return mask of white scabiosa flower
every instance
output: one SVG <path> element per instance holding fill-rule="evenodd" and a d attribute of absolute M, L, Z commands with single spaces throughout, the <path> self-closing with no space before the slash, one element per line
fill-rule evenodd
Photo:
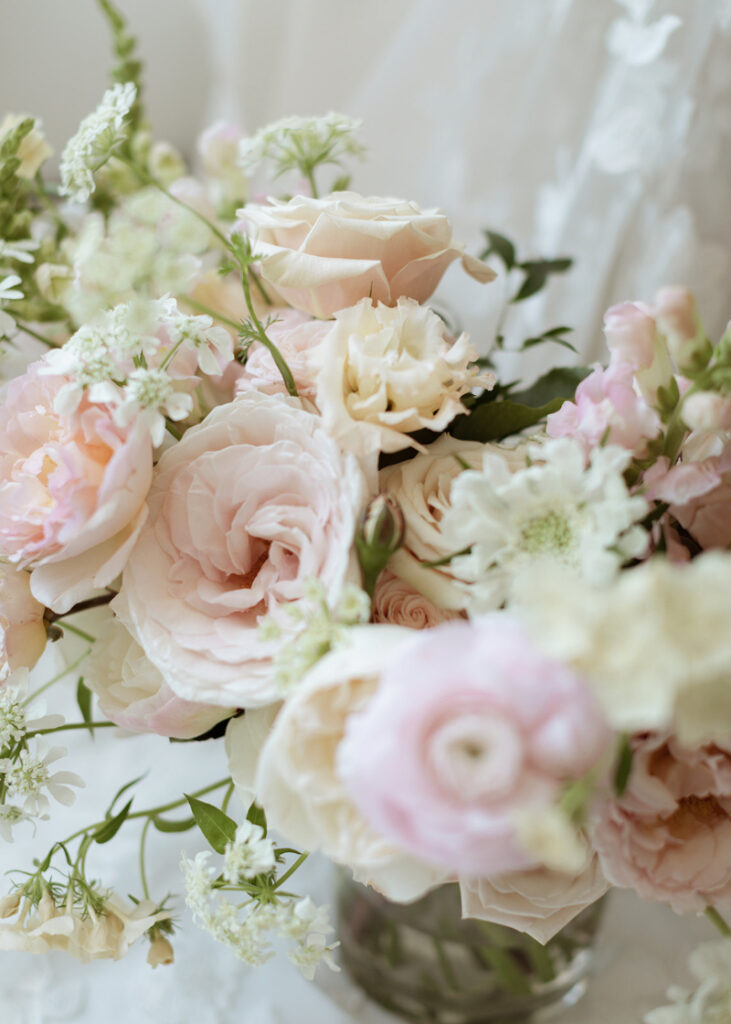
<path fill-rule="evenodd" d="M 702 944 L 692 953 L 689 962 L 690 970 L 700 984 L 693 993 L 675 986 L 669 990 L 668 996 L 674 1003 L 654 1010 L 644 1016 L 644 1024 L 724 1024 L 731 1019 L 731 942 L 727 939 L 720 942 Z"/>
<path fill-rule="evenodd" d="M 534 565 L 554 562 L 570 567 L 590 584 L 604 585 L 627 559 L 643 555 L 647 544 L 647 532 L 637 524 L 649 510 L 644 498 L 630 495 L 622 474 L 632 454 L 614 445 L 596 449 L 587 468 L 582 446 L 568 438 L 527 446 L 525 466 L 517 467 L 493 449 L 485 453 L 481 470 L 462 472 L 452 485 L 451 506 L 444 520 L 444 534 L 453 551 L 464 552 L 452 560 L 449 571 L 467 587 L 469 612 L 476 613 L 499 608 L 508 597 L 511 580 Z"/>
<path fill-rule="evenodd" d="M 130 82 L 115 85 L 105 93 L 99 106 L 82 121 L 77 132 L 68 142 L 62 154 L 60 167 L 61 183 L 60 192 L 78 202 L 85 202 L 95 190 L 94 174 L 110 157 L 126 136 L 125 128 L 128 116 L 137 96 L 136 86 Z"/>

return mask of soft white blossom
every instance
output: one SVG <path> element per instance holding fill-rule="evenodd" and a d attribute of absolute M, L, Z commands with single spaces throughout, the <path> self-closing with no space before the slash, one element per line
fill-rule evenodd
<path fill-rule="evenodd" d="M 23 292 L 15 287 L 21 283 L 21 278 L 14 274 L 10 274 L 0 281 L 0 304 L 6 301 L 18 300 L 23 298 Z"/>
<path fill-rule="evenodd" d="M 8 259 L 27 264 L 32 264 L 35 258 L 33 254 L 39 247 L 39 243 L 32 239 L 26 239 L 11 241 L 7 241 L 0 239 L 0 260 Z"/>
<path fill-rule="evenodd" d="M 225 362 L 230 362 L 233 357 L 233 343 L 231 335 L 225 328 L 215 324 L 212 318 L 206 315 L 196 316 L 181 313 L 174 299 L 165 299 L 160 301 L 160 323 L 164 327 L 172 346 L 181 346 L 197 352 L 198 366 L 202 372 L 212 375 L 221 374 L 221 367 L 218 356 Z"/>
<path fill-rule="evenodd" d="M 77 774 L 67 771 L 52 771 L 51 766 L 54 762 L 65 756 L 67 752 L 65 748 L 55 747 L 47 748 L 39 741 L 31 740 L 29 745 L 13 758 L 0 758 L 0 772 L 4 777 L 6 792 L 9 797 L 23 799 L 23 810 L 30 814 L 39 815 L 46 814 L 50 806 L 49 795 L 61 804 L 70 805 L 76 797 L 71 787 L 83 788 L 86 784 Z"/>
<path fill-rule="evenodd" d="M 9 804 L 2 804 L 0 807 L 0 837 L 6 842 L 13 843 L 13 828 L 20 823 L 33 821 L 33 817 L 18 806 Z"/>
<path fill-rule="evenodd" d="M 506 600 L 513 577 L 545 562 L 567 566 L 593 585 L 607 584 L 626 560 L 643 555 L 648 541 L 646 530 L 636 525 L 649 509 L 643 497 L 630 495 L 622 474 L 632 455 L 615 445 L 596 449 L 587 468 L 582 447 L 572 439 L 560 439 L 526 447 L 525 467 L 519 469 L 494 450 L 486 451 L 480 471 L 466 470 L 452 484 L 451 507 L 444 519 L 444 535 L 454 552 L 468 551 L 452 560 L 449 571 L 466 585 L 470 613 L 498 608 Z"/>
<path fill-rule="evenodd" d="M 35 701 L 26 706 L 29 674 L 28 670 L 20 668 L 11 674 L 0 689 L 0 750 L 20 740 L 28 733 L 43 729 L 52 729 L 64 724 L 65 718 L 61 715 L 47 715 L 45 701 Z"/>
<path fill-rule="evenodd" d="M 269 872 L 275 865 L 274 844 L 265 837 L 264 831 L 260 826 L 246 820 L 237 829 L 235 841 L 227 844 L 224 856 L 223 878 L 234 886 L 241 878 L 248 879 L 254 878 L 259 874 Z"/>
<path fill-rule="evenodd" d="M 731 1019 L 731 940 L 702 944 L 690 956 L 689 964 L 692 973 L 700 985 L 692 992 L 674 985 L 667 993 L 673 1004 L 653 1010 L 644 1016 L 644 1024 L 727 1024 Z"/>
<path fill-rule="evenodd" d="M 159 368 L 144 368 L 140 367 L 130 374 L 124 387 L 122 400 L 115 410 L 114 417 L 119 426 L 125 426 L 134 421 L 143 429 L 149 430 L 153 445 L 157 447 L 162 443 L 165 433 L 166 417 L 174 421 L 185 419 L 193 409 L 193 400 L 190 394 L 176 390 L 173 379 L 166 371 Z"/>
<path fill-rule="evenodd" d="M 77 132 L 68 142 L 62 154 L 60 166 L 61 184 L 60 193 L 84 203 L 95 189 L 94 173 L 106 162 L 126 136 L 125 129 L 126 121 L 137 95 L 136 86 L 130 82 L 122 84 L 118 83 L 106 91 L 99 106 L 82 121 Z"/>
<path fill-rule="evenodd" d="M 239 166 L 247 174 L 251 173 L 265 160 L 272 160 L 280 173 L 297 168 L 312 168 L 320 163 L 337 163 L 344 155 L 361 156 L 365 150 L 355 136 L 361 125 L 360 121 L 331 111 L 326 116 L 312 117 L 289 116 L 264 126 L 253 137 L 242 139 L 239 145 Z"/>

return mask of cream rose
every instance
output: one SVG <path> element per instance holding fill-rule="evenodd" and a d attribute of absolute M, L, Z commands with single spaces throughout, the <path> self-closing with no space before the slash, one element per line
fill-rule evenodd
<path fill-rule="evenodd" d="M 0 563 L 0 685 L 7 678 L 8 674 L 18 668 L 31 668 L 45 650 L 47 636 L 44 621 L 45 607 L 34 598 L 30 589 L 30 574 L 6 564 Z"/>
<path fill-rule="evenodd" d="M 263 706 L 280 698 L 270 658 L 278 645 L 259 636 L 260 620 L 303 595 L 305 583 L 315 577 L 323 583 L 329 602 L 336 604 L 343 583 L 354 570 L 353 539 L 356 521 L 366 496 L 364 477 L 354 457 L 342 454 L 323 428 L 319 417 L 302 409 L 298 400 L 252 392 L 214 410 L 161 457 L 150 497 L 150 518 L 130 559 L 115 607 L 174 693 L 188 700 L 238 707 Z"/>
<path fill-rule="evenodd" d="M 349 797 L 336 769 L 336 753 L 349 717 L 363 708 L 377 689 L 379 674 L 392 654 L 413 632 L 390 626 L 362 626 L 349 630 L 347 644 L 322 660 L 291 695 L 276 718 L 259 758 L 255 784 L 257 802 L 266 809 L 268 823 L 293 843 L 307 850 L 319 849 L 336 862 L 350 867 L 359 881 L 369 884 L 389 898 L 407 903 L 446 879 L 446 874 L 401 851 L 371 828 Z M 235 744 L 229 744 L 229 756 L 235 756 Z"/>
<path fill-rule="evenodd" d="M 474 387 L 493 387 L 494 375 L 480 372 L 474 364 L 478 354 L 463 333 L 455 342 L 447 335 L 444 323 L 433 311 L 411 299 L 400 299 L 394 308 L 366 299 L 336 314 L 334 325 L 311 354 L 310 364 L 316 373 L 316 403 L 330 432 L 342 445 L 358 453 L 393 452 L 416 445 L 408 435 L 425 428 L 440 432 L 465 409 L 460 399 Z"/>
<path fill-rule="evenodd" d="M 456 617 L 458 613 L 445 611 L 439 608 L 423 595 L 397 576 L 386 569 L 379 577 L 373 597 L 372 619 L 374 623 L 388 623 L 414 629 L 424 629 L 432 627 Z"/>
<path fill-rule="evenodd" d="M 465 270 L 478 281 L 491 281 L 495 275 L 489 267 L 468 254 L 453 241 L 451 225 L 441 210 L 421 210 L 415 203 L 393 198 L 366 198 L 351 192 L 341 192 L 319 199 L 297 196 L 288 201 L 273 199 L 266 204 L 249 204 L 238 212 L 256 233 L 254 252 L 261 257 L 261 273 L 290 305 L 323 319 L 367 296 L 392 306 L 403 295 L 424 303 L 433 292 L 449 264 L 459 257 Z"/>

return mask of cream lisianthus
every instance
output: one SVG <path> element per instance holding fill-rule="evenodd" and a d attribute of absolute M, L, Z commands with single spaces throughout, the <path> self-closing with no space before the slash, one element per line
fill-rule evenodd
<path fill-rule="evenodd" d="M 588 582 L 598 585 L 606 584 L 628 558 L 642 556 L 647 546 L 647 532 L 637 524 L 649 510 L 644 498 L 630 495 L 622 474 L 632 455 L 623 449 L 611 445 L 595 450 L 587 469 L 583 447 L 572 439 L 562 439 L 525 447 L 523 468 L 515 469 L 491 449 L 484 454 L 481 471 L 464 471 L 452 486 L 451 508 L 444 521 L 444 534 L 453 551 L 468 551 L 451 561 L 450 570 L 467 587 L 467 606 L 470 614 L 498 608 L 508 599 L 512 578 L 545 563 L 567 566 Z"/>
<path fill-rule="evenodd" d="M 363 455 L 377 451 L 394 452 L 415 445 L 409 434 L 424 428 L 440 432 L 465 408 L 459 399 L 474 387 L 493 387 L 495 375 L 481 372 L 474 364 L 478 354 L 463 333 L 455 342 L 446 333 L 444 322 L 431 310 L 410 299 L 400 299 L 395 307 L 374 304 L 367 298 L 337 313 L 332 329 L 312 352 L 310 362 L 316 373 L 316 403 L 329 430 L 343 446 Z"/>
<path fill-rule="evenodd" d="M 546 652 L 568 663 L 589 680 L 615 729 L 631 731 L 661 730 L 672 727 L 682 745 L 690 747 L 728 738 L 731 728 L 731 632 L 727 626 L 731 599 L 731 553 L 708 552 L 686 564 L 673 564 L 658 556 L 618 576 L 610 586 L 599 589 L 587 585 L 573 575 L 550 569 L 517 580 L 512 597 L 528 627 Z"/>

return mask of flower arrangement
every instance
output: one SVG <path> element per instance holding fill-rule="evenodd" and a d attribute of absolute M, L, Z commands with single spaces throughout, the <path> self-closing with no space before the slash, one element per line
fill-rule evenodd
<path fill-rule="evenodd" d="M 82 779 L 55 766 L 67 751 L 47 744 L 64 729 L 148 732 L 180 741 L 224 736 L 228 776 L 152 809 L 133 810 L 132 782 L 124 779 L 104 815 L 12 872 L 0 909 L 0 948 L 117 958 L 147 934 L 152 966 L 172 960 L 173 909 L 165 894 L 150 895 L 143 865 L 148 833 L 199 829 L 210 848 L 181 863 L 187 903 L 201 925 L 250 964 L 267 959 L 274 935 L 291 939 L 291 957 L 309 976 L 334 950 L 327 910 L 290 888 L 309 851 L 320 850 L 393 901 L 411 901 L 447 881 L 459 882 L 464 915 L 517 928 L 544 942 L 613 884 L 713 920 L 727 937 L 731 893 L 731 334 L 712 343 L 686 290 L 664 288 L 652 302 L 617 305 L 605 316 L 608 366 L 554 369 L 530 386 L 498 381 L 496 366 L 427 304 L 447 267 L 455 261 L 480 284 L 503 272 L 508 307 L 535 294 L 568 260 L 521 260 L 507 238 L 490 231 L 479 259 L 455 243 L 447 217 L 405 200 L 360 197 L 344 172 L 320 195 L 322 171 L 361 155 L 356 123 L 340 115 L 279 121 L 249 139 L 216 125 L 200 139 L 201 175 L 193 178 L 180 155 L 148 132 L 134 43 L 118 13 L 105 1 L 119 59 L 114 84 L 62 152 L 58 188 L 42 176 L 50 151 L 37 120 L 10 116 L 0 125 L 0 323 L 4 385 L 0 414 L 0 831 L 4 840 L 50 812 L 50 799 L 69 804 Z M 69 632 L 88 644 L 77 690 L 80 722 L 65 722 L 39 704 L 36 662 Z M 141 890 L 130 907 L 87 873 L 87 856 L 133 822 L 142 822 Z M 728 947 L 698 953 L 694 968 L 706 995 L 681 994 L 652 1021 L 697 1020 L 692 1005 L 729 994 L 707 965 L 728 962 Z M 524 342 L 570 345 L 564 326 Z M 251 177 L 268 167 L 265 198 L 251 198 Z M 295 191 L 272 196 L 280 176 Z"/>

